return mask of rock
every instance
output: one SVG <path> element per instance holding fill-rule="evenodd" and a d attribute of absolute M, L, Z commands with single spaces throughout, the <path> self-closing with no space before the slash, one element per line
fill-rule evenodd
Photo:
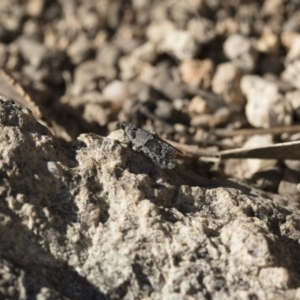
<path fill-rule="evenodd" d="M 192 58 L 198 53 L 200 49 L 193 38 L 189 32 L 181 30 L 176 29 L 172 23 L 167 21 L 160 23 L 154 23 L 149 26 L 147 32 L 147 36 L 151 42 L 155 44 L 159 52 L 164 52 L 176 57 L 177 59 L 182 60 Z"/>
<path fill-rule="evenodd" d="M 225 55 L 238 67 L 243 71 L 247 73 L 253 72 L 255 68 L 256 64 L 257 56 L 257 52 L 253 46 L 251 40 L 242 36 L 243 35 L 235 34 L 229 37 L 225 42 L 223 47 Z"/>
<path fill-rule="evenodd" d="M 111 115 L 112 111 L 108 109 L 103 108 L 101 105 L 94 103 L 85 103 L 84 107 L 84 111 L 83 115 L 84 119 L 88 122 L 93 122 L 97 123 L 101 126 L 105 126 L 108 123 L 110 115 Z"/>
<path fill-rule="evenodd" d="M 290 104 L 295 114 L 297 115 L 299 121 L 300 119 L 300 90 L 295 90 L 297 91 L 292 91 L 285 94 L 286 101 Z"/>
<path fill-rule="evenodd" d="M 292 44 L 291 42 L 290 48 L 286 57 L 285 60 L 286 65 L 290 64 L 288 63 L 292 63 L 296 60 L 299 60 L 300 58 L 300 35 L 299 35 L 294 38 Z"/>
<path fill-rule="evenodd" d="M 246 115 L 247 119 L 252 126 L 256 127 L 260 127 L 267 128 L 273 126 L 286 125 L 290 125 L 292 121 L 292 115 L 293 113 L 290 105 L 285 100 L 283 96 L 279 93 L 279 89 L 277 85 L 262 78 L 258 76 L 248 75 L 244 75 L 241 81 L 241 87 L 242 91 L 246 96 L 247 101 L 246 110 Z"/>
<path fill-rule="evenodd" d="M 78 36 L 71 44 L 68 48 L 67 50 L 67 54 L 68 54 L 73 64 L 78 64 L 89 58 L 92 49 L 90 48 L 92 47 L 91 43 L 87 38 L 85 34 L 82 33 L 78 35 Z"/>
<path fill-rule="evenodd" d="M 98 75 L 103 77 L 110 81 L 111 81 L 116 78 L 118 72 L 117 69 L 118 61 L 120 57 L 121 54 L 119 50 L 114 44 L 110 43 L 105 43 L 99 50 L 97 54 L 96 60 L 97 66 L 97 73 Z"/>
<path fill-rule="evenodd" d="M 182 81 L 188 84 L 189 85 L 195 86 L 199 86 L 205 89 L 209 89 L 211 85 L 212 78 L 214 70 L 214 66 L 212 61 L 210 59 L 206 59 L 201 61 L 200 60 L 196 60 L 188 59 L 189 60 L 185 60 L 180 64 L 179 69 L 182 79 Z"/>
<path fill-rule="evenodd" d="M 161 63 L 154 67 L 149 64 L 145 65 L 139 77 L 140 81 L 149 85 L 157 90 L 167 97 L 171 99 L 183 98 L 185 95 L 185 93 L 174 79 L 172 75 L 172 69 L 169 63 Z"/>
<path fill-rule="evenodd" d="M 187 297 L 218 299 L 251 295 L 259 298 L 263 295 L 268 298 L 279 292 L 284 298 L 296 292 L 295 287 L 300 285 L 298 252 L 300 236 L 298 211 L 291 202 L 278 195 L 267 194 L 243 184 L 231 181 L 210 181 L 203 179 L 179 166 L 172 170 L 162 170 L 141 153 L 132 150 L 129 144 L 124 144 L 124 130 L 115 131 L 105 138 L 92 134 L 82 134 L 75 142 L 63 143 L 35 120 L 29 110 L 22 107 L 9 100 L 0 99 L 1 156 L 0 161 L 2 176 L 0 211 L 1 234 L 0 239 L 2 257 L 0 261 L 0 294 L 3 299 L 20 295 L 58 299 L 109 299 L 132 298 L 171 299 Z"/>
<path fill-rule="evenodd" d="M 299 202 L 300 200 L 300 191 L 299 187 L 300 179 L 299 181 L 300 176 L 300 172 L 290 169 L 285 169 L 283 177 L 278 188 L 278 193 L 282 195 L 286 195 L 292 201 Z"/>
<path fill-rule="evenodd" d="M 196 41 L 201 44 L 205 44 L 209 43 L 215 38 L 216 34 L 215 27 L 214 23 L 210 20 L 205 18 L 200 18 L 198 19 L 192 19 L 188 22 L 187 27 L 188 30 Z"/>
<path fill-rule="evenodd" d="M 81 64 L 75 69 L 74 74 L 74 81 L 72 85 L 71 91 L 72 95 L 78 95 L 86 91 L 91 91 L 96 89 L 97 85 L 98 74 L 97 65 L 92 59 Z"/>
<path fill-rule="evenodd" d="M 271 16 L 276 14 L 282 11 L 284 7 L 284 4 L 282 0 L 268 0 L 264 2 L 262 9 L 263 14 L 266 16 Z"/>
<path fill-rule="evenodd" d="M 206 113 L 207 114 L 196 115 L 192 116 L 191 121 L 191 125 L 194 127 L 202 127 L 202 126 L 206 127 L 213 128 L 219 125 L 223 124 L 227 122 L 231 115 L 231 113 L 228 107 L 221 107 L 214 112 L 214 114 L 210 114 Z"/>
<path fill-rule="evenodd" d="M 30 38 L 25 37 L 21 37 L 19 40 L 19 45 L 21 54 L 25 60 L 29 62 L 32 66 L 38 67 L 50 60 L 53 55 L 53 53 L 42 44 Z"/>
<path fill-rule="evenodd" d="M 26 4 L 26 10 L 29 16 L 30 15 L 32 17 L 40 17 L 44 8 L 44 6 L 45 4 L 43 0 L 29 0 Z"/>
<path fill-rule="evenodd" d="M 300 36 L 299 33 L 291 31 L 283 31 L 280 37 L 281 38 L 281 42 L 286 48 L 290 49 L 294 43 L 298 40 Z"/>
<path fill-rule="evenodd" d="M 300 79 L 299 75 L 300 69 L 300 59 L 296 60 L 292 63 L 288 64 L 288 65 L 284 71 L 282 72 L 281 76 L 283 80 L 288 82 L 296 88 L 299 89 L 300 87 Z"/>
<path fill-rule="evenodd" d="M 237 178 L 250 178 L 254 176 L 258 172 L 265 171 L 273 168 L 277 164 L 277 160 L 267 159 L 238 159 L 236 160 L 230 159 L 225 162 L 225 173 L 228 175 L 233 176 Z M 266 146 L 273 144 L 272 137 L 271 135 L 253 135 L 244 143 L 243 148 L 247 149 L 256 148 Z"/>
<path fill-rule="evenodd" d="M 278 36 L 271 31 L 268 30 L 264 32 L 263 33 L 259 39 L 257 40 L 256 49 L 261 52 L 266 53 L 277 53 L 279 50 L 279 40 Z"/>
<path fill-rule="evenodd" d="M 116 103 L 117 102 L 123 103 L 129 96 L 129 92 L 128 85 L 124 82 L 117 80 L 110 82 L 102 91 L 103 97 L 108 100 Z"/>
<path fill-rule="evenodd" d="M 192 115 L 203 114 L 210 113 L 212 109 L 211 108 L 209 105 L 209 104 L 210 103 L 200 96 L 196 96 L 192 98 L 189 104 L 188 109 L 189 114 Z"/>
<path fill-rule="evenodd" d="M 148 67 L 150 65 L 147 63 L 141 62 L 137 57 L 130 55 L 126 55 L 128 56 L 123 56 L 119 61 L 119 67 L 121 71 L 120 75 L 122 80 L 126 80 L 127 81 L 133 79 L 139 75 L 143 70 L 143 69 Z"/>
<path fill-rule="evenodd" d="M 8 54 L 7 53 L 7 48 L 5 44 L 1 43 L 0 44 L 0 65 L 1 67 L 5 66 L 5 62 L 6 64 Z"/>
<path fill-rule="evenodd" d="M 148 42 L 144 44 L 143 44 L 135 49 L 132 53 L 132 56 L 141 61 L 147 62 L 149 63 L 153 63 L 157 57 L 156 45 L 152 43 Z"/>
<path fill-rule="evenodd" d="M 235 34 L 239 32 L 239 26 L 238 22 L 231 17 L 227 17 L 227 18 L 218 21 L 216 25 L 216 31 L 218 35 L 225 37 L 227 37 L 233 34 Z"/>
<path fill-rule="evenodd" d="M 240 83 L 242 75 L 241 71 L 232 63 L 228 62 L 229 63 L 223 63 L 218 66 L 212 82 L 212 91 L 217 94 L 221 94 L 223 96 L 225 101 L 229 104 L 233 104 L 239 106 L 243 106 L 245 102 L 244 97 L 240 88 Z"/>

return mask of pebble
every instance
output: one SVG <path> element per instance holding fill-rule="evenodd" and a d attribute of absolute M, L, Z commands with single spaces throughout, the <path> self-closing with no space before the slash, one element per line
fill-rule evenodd
<path fill-rule="evenodd" d="M 105 87 L 102 92 L 104 98 L 110 101 L 117 103 L 123 103 L 129 96 L 129 91 L 127 83 L 117 80 L 114 80 Z"/>
<path fill-rule="evenodd" d="M 86 34 L 81 33 L 70 45 L 67 50 L 67 54 L 68 54 L 73 64 L 78 64 L 82 62 L 86 59 L 88 58 L 91 53 L 91 43 L 87 38 Z"/>
<path fill-rule="evenodd" d="M 290 125 L 292 121 L 292 117 L 293 113 L 291 106 L 286 102 L 284 98 L 279 92 L 278 87 L 275 83 L 267 81 L 261 77 L 253 75 L 244 75 L 241 81 L 241 90 L 245 95 L 247 100 L 246 111 L 246 116 L 248 121 L 252 126 L 260 128 L 268 128 L 274 126 L 286 125 Z"/>
<path fill-rule="evenodd" d="M 256 45 L 256 49 L 261 52 L 264 53 L 277 53 L 279 49 L 279 39 L 278 35 L 274 34 L 271 30 L 268 30 L 264 32 L 263 33 L 257 41 Z"/>
<path fill-rule="evenodd" d="M 206 100 L 200 96 L 194 96 L 189 103 L 188 108 L 188 113 L 191 115 L 199 115 L 209 113 L 211 112 L 211 108 Z"/>
<path fill-rule="evenodd" d="M 5 66 L 6 61 L 7 61 L 8 54 L 7 52 L 7 48 L 5 44 L 1 43 L 0 44 L 0 66 Z"/>
<path fill-rule="evenodd" d="M 115 79 L 118 73 L 117 67 L 119 58 L 120 58 L 121 54 L 121 53 L 117 47 L 112 43 L 106 43 L 101 47 L 100 47 L 97 53 L 96 60 L 96 62 L 98 66 L 97 72 L 99 76 L 103 76 L 105 78 L 109 81 Z"/>
<path fill-rule="evenodd" d="M 210 20 L 205 18 L 200 18 L 198 19 L 192 19 L 188 22 L 187 27 L 187 29 L 191 34 L 195 41 L 201 44 L 206 44 L 213 41 L 213 40 L 216 36 L 215 24 Z"/>
<path fill-rule="evenodd" d="M 297 91 L 292 91 L 285 94 L 286 101 L 290 104 L 295 114 L 297 115 L 299 121 L 300 119 L 300 90 L 295 90 Z"/>
<path fill-rule="evenodd" d="M 44 45 L 37 41 L 30 38 L 28 38 L 24 36 L 23 36 L 19 39 L 18 43 L 19 41 L 20 52 L 24 59 L 32 65 L 36 67 L 39 67 L 44 63 L 48 61 L 52 58 L 52 54 L 51 50 L 47 49 Z M 34 53 L 34 55 L 31 54 Z"/>
<path fill-rule="evenodd" d="M 190 59 L 182 61 L 182 62 L 179 67 L 179 71 L 183 82 L 193 86 L 199 86 L 205 89 L 209 89 L 211 85 L 212 78 L 214 71 L 214 66 L 212 60 L 208 59 L 202 60 L 201 60 Z"/>
<path fill-rule="evenodd" d="M 44 10 L 45 1 L 41 0 L 28 0 L 26 4 L 26 10 L 27 14 L 34 18 L 38 17 L 42 14 L 43 8 Z"/>
<path fill-rule="evenodd" d="M 292 63 L 288 64 L 288 65 L 284 71 L 283 71 L 281 76 L 283 80 L 288 82 L 293 86 L 298 89 L 300 89 L 300 58 Z"/>
<path fill-rule="evenodd" d="M 297 35 L 293 40 L 293 41 L 290 46 L 290 48 L 287 55 L 285 59 L 285 64 L 288 65 L 288 64 L 294 62 L 292 61 L 299 60 L 300 58 L 300 35 Z"/>
<path fill-rule="evenodd" d="M 170 22 L 166 21 L 161 23 L 154 23 L 149 26 L 147 32 L 147 36 L 151 42 L 155 44 L 159 53 L 167 53 L 172 56 L 173 56 L 181 61 L 185 59 L 192 58 L 199 52 L 200 48 L 199 46 L 188 31 L 179 30 Z"/>
<path fill-rule="evenodd" d="M 245 103 L 245 99 L 240 88 L 240 84 L 242 73 L 234 64 L 229 62 L 219 64 L 217 68 L 214 76 L 212 82 L 212 91 L 217 94 L 221 94 L 223 97 L 226 103 L 230 104 L 234 104 L 242 107 Z"/>
<path fill-rule="evenodd" d="M 253 72 L 256 66 L 257 56 L 257 52 L 253 46 L 253 44 L 251 40 L 239 34 L 234 34 L 227 38 L 224 44 L 223 49 L 225 54 L 232 62 L 234 64 L 238 67 L 243 71 L 247 73 Z"/>
<path fill-rule="evenodd" d="M 239 178 L 250 178 L 254 176 L 258 172 L 274 168 L 277 164 L 277 160 L 257 159 L 230 159 L 225 162 L 225 174 Z M 251 137 L 244 143 L 243 148 L 247 149 L 266 146 L 273 144 L 272 135 L 255 135 Z"/>

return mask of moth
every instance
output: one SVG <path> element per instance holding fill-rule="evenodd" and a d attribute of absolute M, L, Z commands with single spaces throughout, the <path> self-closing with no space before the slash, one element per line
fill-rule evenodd
<path fill-rule="evenodd" d="M 179 151 L 168 143 L 161 139 L 157 134 L 150 132 L 138 127 L 134 124 L 123 122 L 119 122 L 117 125 L 118 128 L 123 129 L 126 137 L 127 141 L 131 143 L 133 150 L 143 153 L 162 169 L 173 169 L 176 165 L 176 160 L 175 162 L 176 154 Z"/>

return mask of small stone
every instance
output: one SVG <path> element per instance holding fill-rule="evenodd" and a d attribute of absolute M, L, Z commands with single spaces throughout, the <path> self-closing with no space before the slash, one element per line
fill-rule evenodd
<path fill-rule="evenodd" d="M 105 126 L 107 123 L 109 119 L 109 117 L 111 113 L 108 109 L 105 110 L 101 105 L 94 103 L 86 103 L 84 106 L 83 118 L 88 122 L 92 123 L 93 122 L 97 123 L 101 126 Z"/>
<path fill-rule="evenodd" d="M 169 102 L 164 100 L 157 100 L 155 104 L 156 104 L 155 115 L 159 118 L 163 119 L 164 120 L 171 120 L 174 116 L 174 112 L 173 108 L 172 103 Z"/>
<path fill-rule="evenodd" d="M 287 289 L 292 279 L 289 272 L 286 268 L 280 267 L 270 267 L 268 268 L 264 268 L 260 270 L 259 274 L 259 278 L 261 281 L 264 287 L 268 288 Z"/>
<path fill-rule="evenodd" d="M 230 17 L 228 17 L 223 20 L 219 21 L 216 25 L 216 31 L 218 35 L 226 37 L 230 36 L 237 33 L 239 30 L 239 24 L 237 21 Z"/>
<path fill-rule="evenodd" d="M 299 60 L 300 58 L 300 35 L 299 35 L 294 38 L 287 55 L 285 59 L 285 63 L 287 64 L 291 63 L 296 60 Z"/>
<path fill-rule="evenodd" d="M 242 74 L 240 70 L 231 62 L 226 62 L 228 63 L 223 63 L 218 66 L 212 82 L 212 91 L 217 94 L 221 94 L 226 102 L 229 104 L 234 104 L 239 106 L 243 106 L 245 102 L 245 99 L 240 88 L 240 83 Z"/>
<path fill-rule="evenodd" d="M 201 18 L 197 19 L 192 19 L 188 22 L 187 27 L 188 30 L 196 41 L 201 44 L 206 44 L 212 42 L 216 35 L 215 27 L 214 23 L 210 20 L 205 18 Z"/>
<path fill-rule="evenodd" d="M 258 51 L 265 53 L 274 53 L 278 52 L 279 48 L 279 40 L 278 36 L 271 31 L 265 31 L 257 41 L 256 47 Z"/>
<path fill-rule="evenodd" d="M 295 87 L 295 88 L 300 89 L 300 58 L 292 63 L 288 64 L 287 68 L 284 70 L 281 76 L 283 80 L 288 82 Z"/>
<path fill-rule="evenodd" d="M 300 119 L 300 90 L 295 90 L 297 91 L 292 91 L 285 94 L 286 101 L 290 104 L 295 114 L 297 115 L 299 121 Z"/>
<path fill-rule="evenodd" d="M 300 201 L 300 192 L 298 188 L 298 187 L 300 180 L 299 181 L 300 176 L 300 172 L 298 171 L 293 170 L 289 169 L 285 169 L 283 177 L 280 183 L 278 188 L 278 192 L 280 195 L 284 195 L 286 197 L 291 201 L 298 202 Z"/>
<path fill-rule="evenodd" d="M 79 66 L 75 68 L 74 75 L 74 82 L 71 89 L 71 94 L 74 95 L 79 95 L 84 92 L 86 91 L 90 91 L 95 90 L 97 86 L 97 82 L 96 81 L 98 78 L 97 68 L 97 64 L 93 60 L 89 60 L 79 64 Z"/>
<path fill-rule="evenodd" d="M 246 95 L 247 100 L 246 111 L 246 115 L 247 119 L 252 126 L 257 127 L 268 128 L 272 126 L 290 125 L 292 121 L 292 116 L 293 114 L 291 106 L 286 102 L 284 98 L 279 92 L 278 86 L 274 83 L 266 80 L 258 76 L 250 75 L 244 75 L 241 81 L 241 88 L 242 92 Z"/>
<path fill-rule="evenodd" d="M 0 44 L 0 66 L 1 68 L 4 67 L 7 60 L 8 55 L 7 52 L 7 48 L 5 44 L 1 43 Z"/>
<path fill-rule="evenodd" d="M 41 65 L 42 64 L 49 60 L 52 57 L 53 53 L 42 44 L 35 40 L 23 36 L 19 39 L 19 43 L 20 51 L 24 59 L 30 63 L 32 65 L 36 67 L 40 67 Z"/>
<path fill-rule="evenodd" d="M 114 80 L 106 86 L 105 87 L 102 92 L 104 98 L 110 101 L 117 103 L 123 103 L 129 96 L 129 90 L 127 84 L 123 82 L 118 80 Z"/>
<path fill-rule="evenodd" d="M 179 68 L 182 79 L 182 81 L 190 85 L 195 86 L 200 86 L 204 88 L 205 89 L 209 89 L 210 87 L 213 74 L 214 70 L 214 66 L 212 60 L 208 59 L 202 60 L 203 61 L 199 60 L 187 59 L 189 60 L 185 60 L 181 63 Z"/>
<path fill-rule="evenodd" d="M 205 114 L 211 112 L 211 109 L 208 102 L 200 96 L 196 96 L 192 98 L 188 106 L 188 111 L 190 115 L 196 115 Z"/>
<path fill-rule="evenodd" d="M 238 67 L 243 71 L 248 73 L 254 71 L 256 65 L 257 57 L 257 52 L 254 48 L 250 39 L 238 34 L 234 34 L 227 39 L 224 44 L 224 52 L 227 57 Z"/>
<path fill-rule="evenodd" d="M 280 12 L 284 9 L 284 4 L 282 0 L 267 0 L 263 2 L 262 13 L 267 16 L 272 16 Z"/>
<path fill-rule="evenodd" d="M 118 60 L 119 60 L 121 54 L 118 48 L 112 43 L 107 43 L 105 44 L 99 48 L 96 59 L 97 67 L 97 73 L 99 77 L 103 77 L 109 81 L 111 81 L 117 77 L 118 70 L 117 69 Z"/>
<path fill-rule="evenodd" d="M 88 37 L 84 34 L 82 33 L 78 35 L 78 36 L 70 45 L 67 49 L 67 53 L 69 56 L 71 60 L 75 65 L 80 63 L 87 59 L 91 53 L 91 46 L 92 48 L 91 42 L 86 38 Z"/>
<path fill-rule="evenodd" d="M 230 117 L 231 113 L 228 107 L 222 107 L 218 109 L 217 109 L 215 113 L 213 114 L 206 114 L 196 115 L 192 117 L 191 122 L 191 126 L 196 127 L 201 127 L 206 126 L 204 127 L 212 128 L 218 126 L 218 125 L 226 123 Z"/>
<path fill-rule="evenodd" d="M 277 160 L 267 159 L 240 159 L 242 160 L 234 159 L 230 159 L 225 162 L 225 174 L 239 178 L 252 178 L 255 173 L 259 172 L 273 168 L 277 164 Z M 243 148 L 248 149 L 266 146 L 273 144 L 272 135 L 255 135 L 251 137 L 244 143 Z"/>
<path fill-rule="evenodd" d="M 281 43 L 287 48 L 291 48 L 294 43 L 298 38 L 299 40 L 300 35 L 299 33 L 292 31 L 283 31 L 280 38 L 281 38 Z"/>
<path fill-rule="evenodd" d="M 141 61 L 136 57 L 132 55 L 127 55 L 121 57 L 118 64 L 121 71 L 120 78 L 125 81 L 131 80 L 138 76 L 143 70 L 149 66 L 151 65 L 149 64 Z"/>
<path fill-rule="evenodd" d="M 133 56 L 139 60 L 150 63 L 153 63 L 154 61 L 157 57 L 156 45 L 153 43 L 148 42 L 136 48 L 132 53 Z"/>
<path fill-rule="evenodd" d="M 34 18 L 39 17 L 42 13 L 44 8 L 45 2 L 46 1 L 40 0 L 28 0 L 26 4 L 26 10 L 29 16 L 34 17 Z"/>
<path fill-rule="evenodd" d="M 182 60 L 194 57 L 199 51 L 199 44 L 198 46 L 190 33 L 186 31 L 176 29 L 171 22 L 166 21 L 159 23 L 155 23 L 149 26 L 147 31 L 147 35 L 150 41 L 156 45 L 158 51 L 162 53 L 167 53 L 171 55 L 176 57 L 177 59 Z"/>

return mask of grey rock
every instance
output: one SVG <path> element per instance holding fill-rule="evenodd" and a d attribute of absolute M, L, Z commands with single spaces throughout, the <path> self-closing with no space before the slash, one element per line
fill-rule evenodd
<path fill-rule="evenodd" d="M 0 196 L 0 299 L 140 299 L 148 297 L 152 299 L 245 299 L 252 297 L 259 299 L 291 299 L 299 295 L 300 273 L 299 254 L 300 248 L 299 211 L 295 203 L 278 195 L 266 193 L 238 182 L 228 181 L 208 181 L 188 172 L 180 166 L 173 170 L 163 170 L 147 159 L 143 154 L 123 145 L 124 130 L 117 130 L 105 138 L 92 134 L 82 134 L 75 142 L 63 144 L 44 127 L 36 122 L 29 110 L 9 101 L 0 100 L 0 154 L 1 175 Z"/>

